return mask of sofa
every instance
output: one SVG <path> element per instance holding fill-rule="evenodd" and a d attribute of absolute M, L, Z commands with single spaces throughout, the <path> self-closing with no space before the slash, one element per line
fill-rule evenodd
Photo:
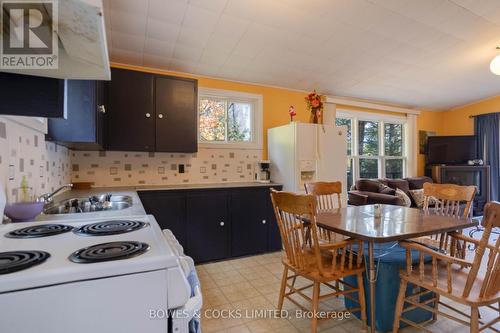
<path fill-rule="evenodd" d="M 361 179 L 357 180 L 348 193 L 349 204 L 357 206 L 374 204 L 405 205 L 405 204 L 396 194 L 396 189 L 399 189 L 407 194 L 411 201 L 411 207 L 418 207 L 410 193 L 410 190 L 422 189 L 425 182 L 434 182 L 431 178 L 424 176 L 420 177 L 410 177 L 402 179 Z"/>

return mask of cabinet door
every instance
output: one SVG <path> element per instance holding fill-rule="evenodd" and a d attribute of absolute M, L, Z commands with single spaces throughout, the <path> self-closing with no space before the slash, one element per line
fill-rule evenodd
<path fill-rule="evenodd" d="M 230 208 L 232 225 L 231 232 L 231 256 L 240 256 L 259 253 L 267 251 L 268 245 L 268 224 L 273 221 L 269 221 L 268 212 L 269 191 L 267 189 L 236 189 L 232 191 L 231 197 Z"/>
<path fill-rule="evenodd" d="M 230 225 L 227 210 L 228 196 L 226 192 L 212 191 L 205 191 L 198 193 L 188 194 L 186 203 L 187 225 L 187 254 L 193 258 L 196 263 L 226 258 L 230 256 L 229 239 L 230 235 L 229 233 Z"/>
<path fill-rule="evenodd" d="M 145 192 L 138 192 L 142 203 L 147 214 L 153 215 L 162 229 L 170 229 L 184 249 L 186 250 L 186 197 L 185 193 L 178 192 L 143 191 Z"/>
<path fill-rule="evenodd" d="M 102 136 L 103 118 L 105 107 L 103 89 L 103 83 L 100 81 L 86 80 L 67 80 L 65 88 L 66 92 L 66 119 L 48 119 L 48 133 L 47 137 L 49 140 L 56 141 L 65 146 L 75 149 L 98 149 L 102 148 L 103 140 Z"/>
<path fill-rule="evenodd" d="M 108 90 L 109 106 L 106 119 L 107 125 L 107 136 L 106 145 L 108 150 L 137 151 L 154 151 L 155 135 L 154 94 L 154 78 L 152 74 L 134 71 L 119 69 L 112 69 L 112 76 L 111 80 L 108 84 Z"/>
<path fill-rule="evenodd" d="M 29 116 L 35 117 L 64 118 L 64 80 L 27 75 L 0 72 L 0 114 L 6 115 Z"/>
<path fill-rule="evenodd" d="M 189 79 L 175 78 L 163 76 L 155 76 L 156 137 L 156 151 L 171 152 L 197 152 L 197 81 Z"/>

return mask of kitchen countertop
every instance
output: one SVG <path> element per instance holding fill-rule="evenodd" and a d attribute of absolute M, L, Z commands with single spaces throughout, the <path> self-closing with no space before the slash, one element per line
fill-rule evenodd
<path fill-rule="evenodd" d="M 84 190 L 68 190 L 54 197 L 54 202 L 56 202 L 70 198 L 83 198 L 102 193 L 108 193 L 114 195 L 127 195 L 132 197 L 132 206 L 125 209 L 83 213 L 57 214 L 51 214 L 47 215 L 41 214 L 36 218 L 36 221 L 58 221 L 69 220 L 92 219 L 99 219 L 129 217 L 146 215 L 146 212 L 142 204 L 137 191 L 147 191 L 162 190 L 160 191 L 173 190 L 204 189 L 255 187 L 261 187 L 280 186 L 283 184 L 273 183 L 245 182 L 230 182 L 228 183 L 215 183 L 193 184 L 163 185 L 145 185 L 135 186 L 113 187 L 103 187 Z"/>

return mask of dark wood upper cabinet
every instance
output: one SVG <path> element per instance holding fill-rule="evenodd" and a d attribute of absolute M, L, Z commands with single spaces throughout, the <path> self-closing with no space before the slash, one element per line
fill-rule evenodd
<path fill-rule="evenodd" d="M 186 152 L 197 152 L 197 81 L 195 80 L 147 73 L 122 69 L 113 68 L 108 90 L 109 106 L 106 123 L 107 135 L 106 150 L 137 151 Z"/>
<path fill-rule="evenodd" d="M 109 106 L 106 118 L 106 150 L 131 151 L 155 151 L 155 137 L 154 90 L 154 75 L 147 73 L 113 68 L 111 82 L 108 83 L 108 94 Z"/>
<path fill-rule="evenodd" d="M 49 119 L 47 139 L 76 150 L 99 150 L 103 148 L 103 136 L 104 118 L 107 107 L 104 82 L 91 80 L 66 80 L 66 119 Z"/>
<path fill-rule="evenodd" d="M 195 80 L 162 76 L 155 76 L 156 126 L 156 151 L 171 152 L 197 152 L 197 81 Z"/>
<path fill-rule="evenodd" d="M 60 118 L 64 117 L 64 80 L 49 78 L 0 72 L 0 114 L 7 115 L 25 116 L 55 118 Z"/>

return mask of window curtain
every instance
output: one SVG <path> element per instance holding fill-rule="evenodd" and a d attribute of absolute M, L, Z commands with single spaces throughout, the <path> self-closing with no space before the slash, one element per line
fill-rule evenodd
<path fill-rule="evenodd" d="M 490 176 L 491 182 L 490 186 L 491 190 L 491 200 L 499 200 L 499 196 L 500 180 L 499 176 L 500 162 L 499 125 L 500 113 L 495 113 L 493 114 L 480 115 L 475 117 L 475 134 L 478 138 L 477 142 L 478 146 L 478 157 L 482 159 L 486 165 L 490 165 Z"/>

